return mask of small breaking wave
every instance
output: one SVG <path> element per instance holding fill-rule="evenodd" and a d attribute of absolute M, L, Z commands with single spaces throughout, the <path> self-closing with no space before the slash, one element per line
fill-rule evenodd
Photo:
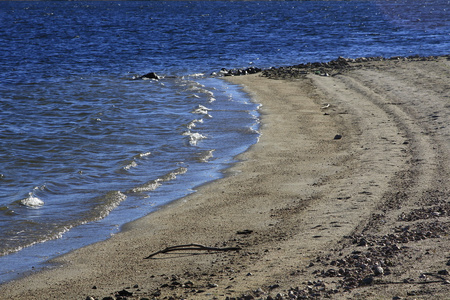
<path fill-rule="evenodd" d="M 191 113 L 198 114 L 202 114 L 210 118 L 212 118 L 212 117 L 209 113 L 210 109 L 202 105 L 199 105 L 191 111 Z"/>
<path fill-rule="evenodd" d="M 131 160 L 126 161 L 123 165 L 122 169 L 127 171 L 138 166 L 138 163 L 135 161 L 141 159 L 151 155 L 151 152 L 147 152 L 145 153 L 140 153 L 133 156 Z"/>
<path fill-rule="evenodd" d="M 32 208 L 38 208 L 44 205 L 44 201 L 39 198 L 35 196 L 34 192 L 37 190 L 41 190 L 45 189 L 45 185 L 44 185 L 40 187 L 34 187 L 33 191 L 28 193 L 28 196 L 25 198 L 18 201 L 17 202 L 21 205 L 26 206 Z"/>
<path fill-rule="evenodd" d="M 99 220 L 104 218 L 115 208 L 128 197 L 120 191 L 110 191 L 103 196 L 96 198 L 95 202 L 99 203 L 94 208 L 90 210 L 89 216 L 81 224 L 85 224 L 85 223 Z"/>
<path fill-rule="evenodd" d="M 192 129 L 192 128 L 196 127 L 196 123 L 203 123 L 203 119 L 195 119 L 193 120 L 186 125 L 186 126 L 188 129 Z"/>
<path fill-rule="evenodd" d="M 136 158 L 140 159 L 151 155 L 151 152 L 147 152 L 143 153 L 140 153 L 134 156 L 134 158 Z"/>
<path fill-rule="evenodd" d="M 205 73 L 194 73 L 192 74 L 187 75 L 190 77 L 199 78 L 206 76 L 205 75 Z"/>
<path fill-rule="evenodd" d="M 206 138 L 207 137 L 197 132 L 192 132 L 189 130 L 185 132 L 184 131 L 182 135 L 187 136 L 188 138 L 189 144 L 192 146 L 196 146 L 199 141 Z"/>
<path fill-rule="evenodd" d="M 211 103 L 215 101 L 214 93 L 211 91 L 207 89 L 206 89 L 204 85 L 200 83 L 195 81 L 191 81 L 186 89 L 186 91 L 188 91 L 196 93 L 205 95 L 208 99 L 208 102 Z M 191 74 L 191 77 L 200 77 L 205 74 L 199 74 L 199 76 L 192 76 Z M 192 94 L 199 98 L 200 98 L 198 95 L 194 94 Z"/>
<path fill-rule="evenodd" d="M 29 207 L 36 208 L 44 205 L 44 201 L 43 201 L 37 197 L 34 196 L 32 192 L 30 192 L 28 197 L 23 199 L 19 201 L 20 204 Z"/>
<path fill-rule="evenodd" d="M 208 162 L 213 156 L 213 152 L 216 150 L 214 149 L 210 150 L 203 151 L 198 155 L 197 160 L 200 162 Z"/>
<path fill-rule="evenodd" d="M 166 174 L 159 178 L 150 181 L 127 191 L 127 193 L 140 193 L 149 192 L 155 190 L 165 182 L 173 180 L 179 175 L 186 173 L 188 169 L 184 167 L 180 167 L 175 170 Z"/>
<path fill-rule="evenodd" d="M 137 167 L 137 164 L 134 160 L 124 166 L 123 168 L 124 170 L 128 170 L 134 167 Z"/>

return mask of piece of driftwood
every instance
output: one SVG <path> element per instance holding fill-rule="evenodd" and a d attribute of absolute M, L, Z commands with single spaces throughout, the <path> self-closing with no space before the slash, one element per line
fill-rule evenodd
<path fill-rule="evenodd" d="M 185 245 L 179 245 L 168 247 L 162 250 L 155 252 L 144 258 L 145 259 L 149 259 L 155 256 L 155 255 L 169 252 L 180 251 L 187 251 L 185 250 L 192 251 L 238 251 L 242 249 L 239 247 L 228 247 L 222 248 L 214 247 L 210 247 L 198 244 L 187 244 Z"/>

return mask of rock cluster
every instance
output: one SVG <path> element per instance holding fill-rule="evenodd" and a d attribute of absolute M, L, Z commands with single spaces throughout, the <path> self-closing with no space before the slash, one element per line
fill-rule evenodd
<path fill-rule="evenodd" d="M 252 67 L 254 66 L 246 68 L 230 69 L 222 68 L 218 74 L 217 73 L 213 73 L 212 75 L 227 76 L 238 76 L 251 74 L 255 74 L 263 71 L 261 70 L 263 69 L 256 67 Z"/>
<path fill-rule="evenodd" d="M 403 57 L 398 56 L 389 58 L 379 57 L 362 57 L 353 59 L 349 58 L 339 57 L 338 59 L 327 62 L 315 62 L 275 68 L 275 67 L 267 69 L 262 72 L 263 76 L 273 79 L 291 79 L 302 78 L 309 73 L 324 76 L 332 76 L 351 69 L 361 68 L 366 64 L 371 62 L 391 60 L 392 61 L 432 60 L 437 58 L 433 56 L 427 57 L 423 57 L 416 55 L 413 56 Z"/>

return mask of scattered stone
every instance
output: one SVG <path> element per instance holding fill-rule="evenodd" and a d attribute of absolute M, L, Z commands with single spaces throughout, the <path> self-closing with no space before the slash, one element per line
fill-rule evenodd
<path fill-rule="evenodd" d="M 124 297 L 131 296 L 133 295 L 133 293 L 128 291 L 124 289 L 116 293 L 116 295 L 121 296 L 126 296 Z"/>
<path fill-rule="evenodd" d="M 445 269 L 442 270 L 439 270 L 437 273 L 440 275 L 449 275 L 449 272 Z"/>
<path fill-rule="evenodd" d="M 270 285 L 269 288 L 271 290 L 275 289 L 279 287 L 281 287 L 277 284 L 272 284 L 274 285 Z"/>
<path fill-rule="evenodd" d="M 183 287 L 190 288 L 194 286 L 194 283 L 191 281 L 186 281 L 183 285 Z"/>
<path fill-rule="evenodd" d="M 258 289 L 254 291 L 255 295 L 258 297 L 264 294 L 265 294 L 264 290 L 263 290 L 260 288 L 258 288 Z"/>
<path fill-rule="evenodd" d="M 371 285 L 373 283 L 374 279 L 372 276 L 368 276 L 364 278 L 361 282 L 362 285 Z"/>
<path fill-rule="evenodd" d="M 376 276 L 384 274 L 384 269 L 379 265 L 375 265 L 373 268 L 374 273 Z"/>
<path fill-rule="evenodd" d="M 358 244 L 358 246 L 362 246 L 364 247 L 368 245 L 368 243 L 366 239 L 365 238 L 361 238 Z"/>
<path fill-rule="evenodd" d="M 342 135 L 341 134 L 337 134 L 334 136 L 334 140 L 338 140 L 342 138 Z"/>
<path fill-rule="evenodd" d="M 428 57 L 412 56 L 407 57 L 397 57 L 393 58 L 375 57 L 362 57 L 353 59 L 349 58 L 339 57 L 338 59 L 327 62 L 317 62 L 301 64 L 291 66 L 277 67 L 273 67 L 262 71 L 262 76 L 272 79 L 295 79 L 304 78 L 308 74 L 314 74 L 320 76 L 335 76 L 340 74 L 349 70 L 362 68 L 365 63 L 366 66 L 368 62 L 378 61 L 393 60 L 418 61 L 421 60 L 435 60 L 433 56 Z"/>
<path fill-rule="evenodd" d="M 241 235 L 245 235 L 253 233 L 253 230 L 245 229 L 246 230 L 238 231 L 237 234 Z"/>
<path fill-rule="evenodd" d="M 252 65 L 252 67 L 236 69 L 230 69 L 222 68 L 218 73 L 214 72 L 210 75 L 215 76 L 239 76 L 251 74 L 255 74 L 263 71 L 262 70 L 262 69 L 257 67 L 253 67 Z"/>

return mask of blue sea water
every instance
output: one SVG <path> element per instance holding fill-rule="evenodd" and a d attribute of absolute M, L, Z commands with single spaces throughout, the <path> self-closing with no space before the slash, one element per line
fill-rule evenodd
<path fill-rule="evenodd" d="M 187 2 L 182 1 L 16 2 L 0 2 L 0 283 L 45 265 L 49 258 L 106 238 L 120 230 L 120 225 L 150 213 L 162 205 L 191 193 L 200 185 L 221 177 L 223 169 L 235 162 L 233 158 L 258 140 L 258 104 L 253 102 L 237 87 L 209 74 L 224 68 L 256 66 L 261 68 L 335 59 L 339 57 L 434 55 L 448 54 L 450 47 L 450 0 L 413 1 L 394 0 L 389 1 L 270 1 L 258 2 L 201 1 Z M 153 71 L 162 76 L 161 80 L 141 80 L 138 76 Z"/>

